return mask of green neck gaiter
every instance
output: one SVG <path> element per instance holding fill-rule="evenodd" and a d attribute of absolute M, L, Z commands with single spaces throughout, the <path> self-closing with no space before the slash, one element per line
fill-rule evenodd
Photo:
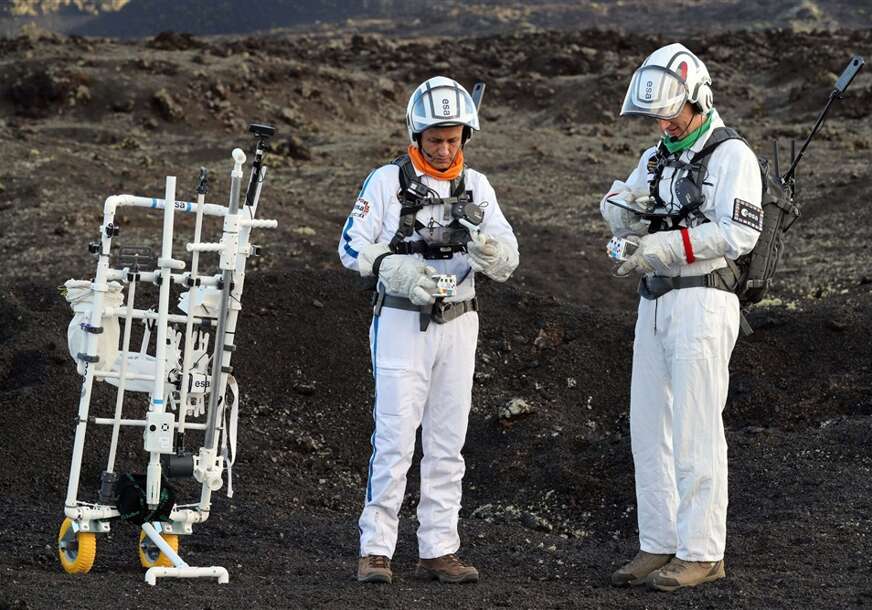
<path fill-rule="evenodd" d="M 676 139 L 667 135 L 663 135 L 662 140 L 665 147 L 670 153 L 674 153 L 688 149 L 709 129 L 712 119 L 712 110 L 707 115 L 703 124 L 692 132 L 681 139 Z"/>

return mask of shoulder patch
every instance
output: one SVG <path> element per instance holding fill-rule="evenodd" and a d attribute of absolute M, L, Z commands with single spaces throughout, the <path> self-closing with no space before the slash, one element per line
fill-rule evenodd
<path fill-rule="evenodd" d="M 370 209 L 370 203 L 362 198 L 358 198 L 351 213 L 351 216 L 362 219 L 366 217 Z"/>
<path fill-rule="evenodd" d="M 735 222 L 745 225 L 754 229 L 759 232 L 763 230 L 763 217 L 764 213 L 762 209 L 749 203 L 739 198 L 735 198 L 732 219 Z"/>

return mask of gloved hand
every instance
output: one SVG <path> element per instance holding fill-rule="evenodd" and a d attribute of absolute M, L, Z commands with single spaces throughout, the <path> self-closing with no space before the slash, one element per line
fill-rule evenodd
<path fill-rule="evenodd" d="M 668 275 L 671 267 L 677 262 L 684 261 L 684 247 L 680 232 L 675 230 L 645 235 L 640 239 L 638 248 L 617 270 L 617 275 L 626 275 L 635 269 L 642 273 L 652 273 Z"/>
<path fill-rule="evenodd" d="M 389 245 L 385 243 L 374 243 L 365 246 L 360 250 L 357 257 L 358 271 L 362 277 L 368 277 L 374 275 L 373 270 L 373 266 L 376 260 L 383 255 L 390 255 L 391 251 Z"/>
<path fill-rule="evenodd" d="M 641 236 L 647 234 L 650 221 L 643 220 L 638 214 L 611 203 L 607 200 L 618 201 L 628 206 L 642 209 L 646 206 L 640 204 L 650 196 L 646 193 L 635 193 L 619 181 L 615 181 L 611 189 L 601 202 L 601 208 L 603 216 L 615 237 L 624 238 L 631 235 Z"/>
<path fill-rule="evenodd" d="M 415 305 L 422 306 L 433 304 L 435 300 L 434 294 L 437 288 L 437 283 L 431 278 L 437 272 L 433 267 L 427 266 L 414 256 L 393 254 L 382 259 L 379 269 L 378 276 L 384 285 L 387 293 L 393 295 L 407 298 Z"/>
<path fill-rule="evenodd" d="M 518 262 L 517 254 L 509 247 L 490 235 L 474 231 L 471 235 L 471 239 L 467 244 L 467 251 L 470 267 L 476 272 L 482 272 L 492 279 L 501 282 L 506 281 L 517 266 Z"/>

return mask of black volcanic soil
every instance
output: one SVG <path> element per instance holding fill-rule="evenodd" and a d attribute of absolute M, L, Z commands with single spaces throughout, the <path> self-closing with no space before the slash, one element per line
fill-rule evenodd
<path fill-rule="evenodd" d="M 443 607 L 476 608 L 658 607 L 783 608 L 872 606 L 870 523 L 872 399 L 868 338 L 872 332 L 870 182 L 872 76 L 861 73 L 805 156 L 799 180 L 804 215 L 793 230 L 772 297 L 748 313 L 756 334 L 740 340 L 731 363 L 731 391 L 725 415 L 730 452 L 730 505 L 726 581 L 671 595 L 611 589 L 607 575 L 636 550 L 636 520 L 627 408 L 635 300 L 632 283 L 611 279 L 603 247 L 608 237 L 595 205 L 614 177 L 624 177 L 656 133 L 649 123 L 616 118 L 626 82 L 643 55 L 668 40 L 655 36 L 585 31 L 511 34 L 461 39 L 396 39 L 374 34 L 198 38 L 169 34 L 138 42 L 48 36 L 0 40 L 0 135 L 5 149 L 0 171 L 0 414 L 0 608 L 154 608 Z M 136 528 L 121 522 L 99 539 L 96 563 L 90 575 L 70 576 L 59 569 L 55 540 L 62 515 L 80 382 L 64 342 L 70 311 L 55 289 L 69 277 L 90 278 L 95 264 L 85 245 L 97 236 L 103 198 L 120 192 L 162 197 L 164 175 L 179 176 L 179 199 L 191 199 L 198 167 L 205 164 L 214 175 L 209 201 L 226 202 L 230 148 L 251 146 L 244 128 L 249 120 L 273 121 L 282 133 L 273 143 L 260 215 L 279 219 L 280 228 L 256 234 L 268 253 L 249 267 L 234 363 L 242 391 L 239 448 L 232 499 L 216 493 L 212 518 L 182 540 L 182 556 L 193 565 L 224 565 L 231 573 L 230 585 L 181 580 L 147 586 L 136 557 Z M 362 177 L 406 147 L 402 115 L 409 89 L 435 72 L 488 81 L 481 132 L 468 145 L 468 162 L 488 174 L 521 243 L 521 268 L 506 286 L 482 281 L 483 310 L 461 523 L 463 555 L 482 570 L 480 585 L 455 588 L 413 581 L 416 474 L 412 468 L 395 562 L 396 585 L 363 587 L 354 582 L 357 530 L 370 447 L 372 389 L 366 338 L 369 314 L 365 298 L 334 254 L 340 229 Z M 723 116 L 764 153 L 775 139 L 803 138 L 851 54 L 871 55 L 872 30 L 800 33 L 784 31 L 695 35 L 685 42 L 702 55 L 715 79 L 716 103 Z M 121 213 L 121 244 L 154 243 L 160 219 L 142 210 Z M 81 495 L 91 500 L 108 445 L 105 431 L 90 431 Z M 130 471 L 145 468 L 137 433 L 124 435 L 119 464 Z M 511 397 L 527 400 L 535 411 L 523 418 L 501 421 L 497 412 Z M 109 414 L 115 395 L 100 385 L 91 414 Z M 178 220 L 179 246 L 189 237 L 190 219 Z M 446 43 L 453 51 L 423 63 Z"/>

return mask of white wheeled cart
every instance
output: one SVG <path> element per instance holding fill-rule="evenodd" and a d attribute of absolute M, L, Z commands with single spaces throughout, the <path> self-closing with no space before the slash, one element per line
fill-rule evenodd
<path fill-rule="evenodd" d="M 249 236 L 254 228 L 275 228 L 278 221 L 255 218 L 266 170 L 262 162 L 265 143 L 274 133 L 272 126 L 255 124 L 249 128 L 257 140 L 247 190 L 242 192 L 244 152 L 234 148 L 229 205 L 205 203 L 207 188 L 206 169 L 201 169 L 197 202 L 176 201 L 176 177 L 167 177 L 164 199 L 124 195 L 110 196 L 105 202 L 99 240 L 88 246 L 98 260 L 93 281 L 69 280 L 64 291 L 75 313 L 68 334 L 70 350 L 83 377 L 63 520 L 58 537 L 58 552 L 63 569 L 69 573 L 89 573 L 96 556 L 96 534 L 109 532 L 112 520 L 125 519 L 141 526 L 139 556 L 148 583 L 154 585 L 158 577 L 215 577 L 221 584 L 229 581 L 228 571 L 222 566 L 193 567 L 178 555 L 179 535 L 191 534 L 193 525 L 208 520 L 212 493 L 222 487 L 225 469 L 228 476 L 228 496 L 232 496 L 231 467 L 235 457 L 238 392 L 230 363 L 235 346 L 235 332 L 242 299 L 247 258 L 258 253 Z M 112 240 L 120 231 L 115 215 L 122 206 L 162 211 L 163 225 L 160 253 L 155 257 L 147 247 L 112 248 Z M 108 461 L 100 479 L 96 502 L 83 501 L 79 496 L 80 476 L 88 424 L 112 427 Z M 147 461 L 144 476 L 116 472 L 116 454 L 121 427 L 141 428 Z M 93 382 L 101 381 L 117 386 L 114 417 L 90 416 Z M 173 257 L 174 216 L 178 213 L 195 214 L 193 240 L 185 245 L 190 261 Z M 202 487 L 198 502 L 178 504 L 168 480 L 172 478 L 192 478 Z M 201 242 L 204 217 L 223 218 L 221 242 Z M 125 399 L 138 392 L 148 394 L 147 412 L 141 420 L 142 402 L 138 414 L 124 413 Z M 157 289 L 157 308 L 137 308 L 136 300 L 146 288 Z M 209 276 L 201 271 L 201 252 L 218 254 L 217 272 Z M 131 350 L 131 328 L 140 322 L 145 326 L 139 351 Z M 180 289 L 179 314 L 169 313 L 172 286 Z M 154 354 L 148 353 L 151 333 L 155 331 Z"/>

